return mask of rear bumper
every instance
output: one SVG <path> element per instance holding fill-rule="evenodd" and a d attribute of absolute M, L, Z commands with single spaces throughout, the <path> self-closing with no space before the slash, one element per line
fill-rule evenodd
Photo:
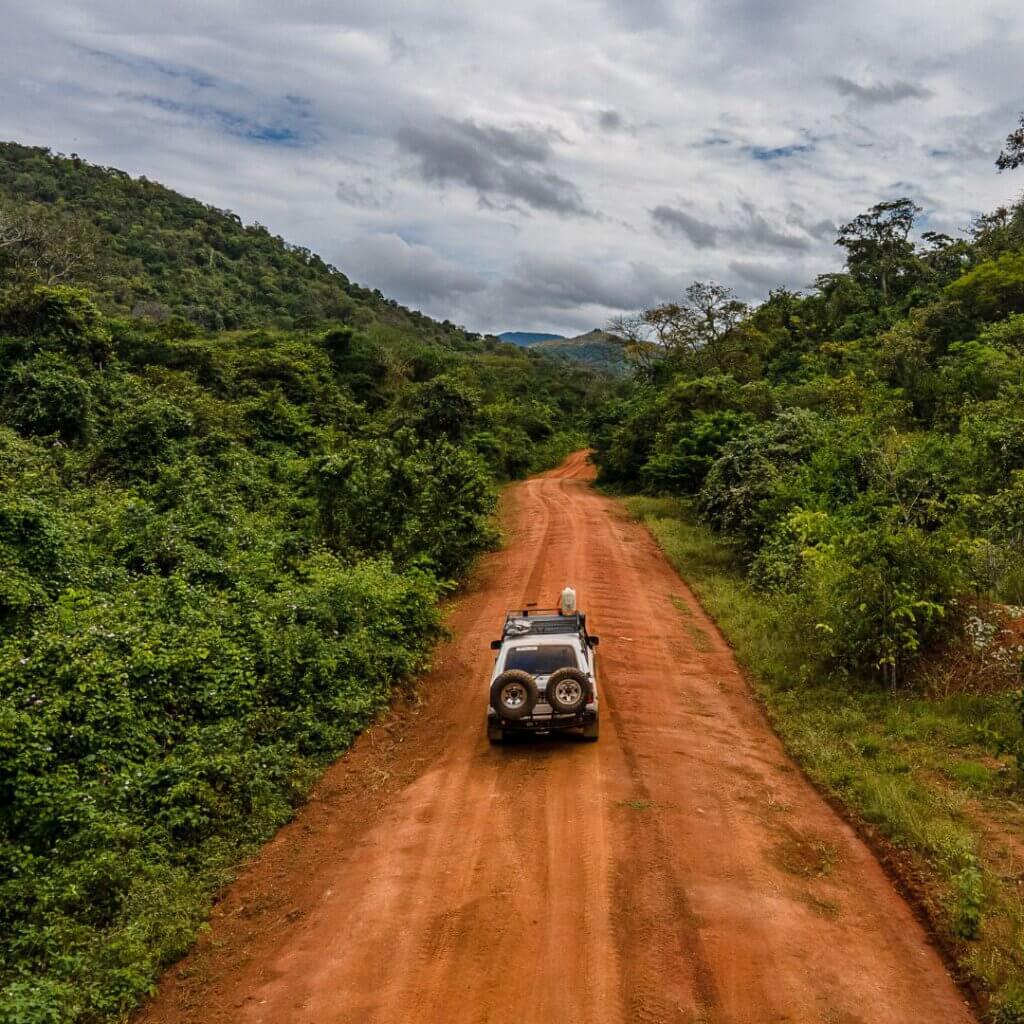
<path fill-rule="evenodd" d="M 535 713 L 520 720 L 506 720 L 499 718 L 492 708 L 488 710 L 487 722 L 490 727 L 499 727 L 508 732 L 548 732 L 578 729 L 594 722 L 598 716 L 597 707 L 588 707 L 582 712 L 568 715 L 540 714 Z"/>

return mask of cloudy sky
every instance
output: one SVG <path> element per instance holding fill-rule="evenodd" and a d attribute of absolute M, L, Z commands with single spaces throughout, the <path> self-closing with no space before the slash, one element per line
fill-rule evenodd
<path fill-rule="evenodd" d="M 997 175 L 992 163 L 1024 104 L 1024 9 L 1018 0 L 862 0 L 856 5 L 795 0 L 515 0 L 150 0 L 4 0 L 0 42 L 0 137 L 45 146 L 150 177 L 313 248 L 355 279 L 415 307 L 479 330 L 585 331 L 617 313 L 670 299 L 695 278 L 716 278 L 753 300 L 775 285 L 804 286 L 838 262 L 834 227 L 881 199 L 910 194 L 926 209 L 923 228 L 954 232 L 1024 188 L 1024 173 Z"/>

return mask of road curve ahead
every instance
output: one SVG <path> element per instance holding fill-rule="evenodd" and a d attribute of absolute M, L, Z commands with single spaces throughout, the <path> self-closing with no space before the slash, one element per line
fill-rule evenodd
<path fill-rule="evenodd" d="M 147 1024 L 644 1024 L 950 1024 L 974 1020 L 913 915 L 863 844 L 793 767 L 752 698 L 726 644 L 642 527 L 588 485 L 593 472 L 580 452 L 558 469 L 507 489 L 503 502 L 507 546 L 487 558 L 449 616 L 454 638 L 439 651 L 436 670 L 417 687 L 421 696 L 370 731 L 326 775 L 296 819 L 271 842 L 216 908 L 211 933 L 164 979 L 157 999 L 137 1018 Z M 532 602 L 552 604 L 566 582 L 575 586 L 593 632 L 601 635 L 602 735 L 598 744 L 553 738 L 491 749 L 483 731 L 490 649 L 506 609 Z"/>

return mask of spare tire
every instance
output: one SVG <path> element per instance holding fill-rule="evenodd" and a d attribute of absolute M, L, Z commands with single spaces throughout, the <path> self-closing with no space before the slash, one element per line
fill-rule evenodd
<path fill-rule="evenodd" d="M 502 719 L 512 721 L 522 719 L 530 714 L 538 701 L 538 689 L 534 677 L 525 671 L 513 669 L 505 671 L 496 677 L 491 686 L 490 699 L 491 706 Z"/>
<path fill-rule="evenodd" d="M 584 709 L 590 689 L 589 679 L 581 670 L 569 666 L 553 672 L 547 681 L 546 699 L 555 714 L 578 713 Z"/>

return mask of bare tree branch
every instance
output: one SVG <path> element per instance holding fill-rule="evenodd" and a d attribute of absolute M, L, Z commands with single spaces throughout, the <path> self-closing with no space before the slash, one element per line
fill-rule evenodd
<path fill-rule="evenodd" d="M 649 372 L 657 361 L 667 358 L 685 358 L 700 365 L 710 365 L 722 370 L 727 369 L 731 338 L 748 312 L 748 308 L 728 287 L 712 282 L 695 282 L 687 289 L 684 299 L 678 303 L 667 303 L 639 313 L 617 318 L 610 323 L 609 329 L 627 339 L 627 353 L 641 369 Z"/>
<path fill-rule="evenodd" d="M 18 275 L 50 285 L 81 276 L 94 262 L 98 246 L 97 232 L 91 223 L 73 214 L 58 213 L 45 207 L 35 204 L 21 207 L 10 205 L 0 206 L 0 259 Z"/>

